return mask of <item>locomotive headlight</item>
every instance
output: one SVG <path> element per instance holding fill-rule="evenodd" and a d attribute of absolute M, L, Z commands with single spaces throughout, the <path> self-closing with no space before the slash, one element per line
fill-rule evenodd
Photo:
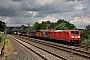
<path fill-rule="evenodd" d="M 74 36 L 71 37 L 74 38 Z"/>
<path fill-rule="evenodd" d="M 77 37 L 80 38 L 80 36 Z"/>

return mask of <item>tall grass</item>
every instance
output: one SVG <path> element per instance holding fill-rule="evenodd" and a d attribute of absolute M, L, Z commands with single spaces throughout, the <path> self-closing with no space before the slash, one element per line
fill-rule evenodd
<path fill-rule="evenodd" d="M 6 34 L 2 34 L 1 36 L 0 34 L 0 43 L 4 40 L 6 36 L 4 35 Z"/>
<path fill-rule="evenodd" d="M 90 44 L 90 39 L 84 39 L 86 40 L 82 41 L 83 44 Z"/>

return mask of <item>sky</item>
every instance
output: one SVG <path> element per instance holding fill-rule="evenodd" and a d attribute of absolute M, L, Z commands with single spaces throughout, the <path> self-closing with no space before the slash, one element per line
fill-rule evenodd
<path fill-rule="evenodd" d="M 47 21 L 56 22 L 60 19 L 63 19 L 73 24 L 78 28 L 80 29 L 84 28 L 88 25 L 90 24 L 90 0 L 0 0 L 0 21 L 2 21 L 6 23 L 8 27 L 9 26 L 19 26 L 23 24 L 26 25 L 29 23 L 31 25 L 32 25 L 36 22 L 42 23 L 40 22 L 44 21 Z"/>

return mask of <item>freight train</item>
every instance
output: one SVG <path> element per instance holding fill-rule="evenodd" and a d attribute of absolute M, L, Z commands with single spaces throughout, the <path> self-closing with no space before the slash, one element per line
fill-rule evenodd
<path fill-rule="evenodd" d="M 29 34 L 26 34 L 28 35 L 26 36 L 39 38 L 52 40 L 65 41 L 66 43 L 75 44 L 80 44 L 81 40 L 80 39 L 80 34 L 79 30 L 36 30 L 38 31 L 34 31 Z"/>

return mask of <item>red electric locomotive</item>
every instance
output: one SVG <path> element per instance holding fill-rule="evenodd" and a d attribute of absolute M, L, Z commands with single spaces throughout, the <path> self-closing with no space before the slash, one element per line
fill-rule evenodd
<path fill-rule="evenodd" d="M 66 42 L 68 42 L 72 44 L 79 44 L 80 42 L 80 35 L 79 30 L 52 30 L 54 31 L 50 32 L 50 39 L 62 40 Z"/>

